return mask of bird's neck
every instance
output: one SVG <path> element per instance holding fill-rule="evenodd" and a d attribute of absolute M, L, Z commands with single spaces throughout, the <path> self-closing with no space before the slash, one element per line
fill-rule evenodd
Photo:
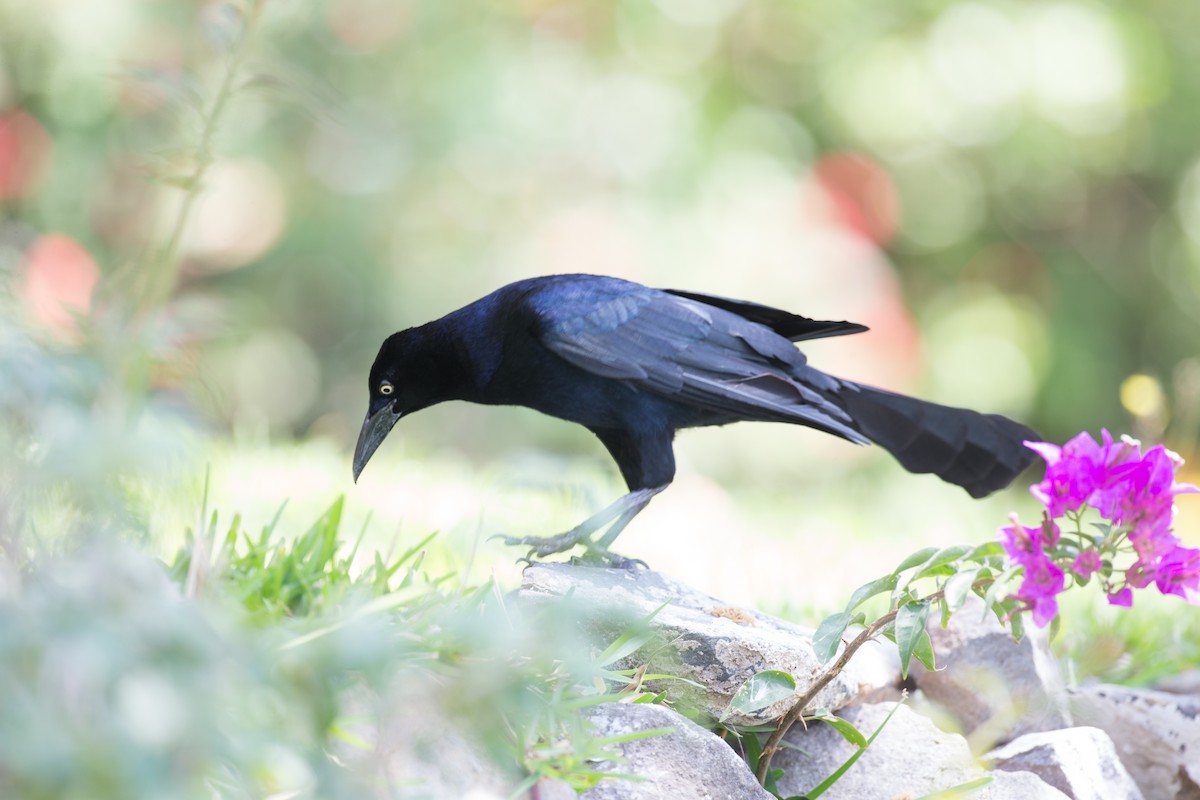
<path fill-rule="evenodd" d="M 451 400 L 475 400 L 478 393 L 489 382 L 499 357 L 500 338 L 485 319 L 471 319 L 476 316 L 485 317 L 469 306 L 414 330 L 415 336 L 412 351 L 412 367 L 424 374 L 433 393 L 432 402 Z"/>

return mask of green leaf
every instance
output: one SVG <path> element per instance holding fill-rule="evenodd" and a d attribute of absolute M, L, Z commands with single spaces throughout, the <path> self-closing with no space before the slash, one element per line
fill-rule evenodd
<path fill-rule="evenodd" d="M 923 635 L 930 608 L 928 601 L 908 603 L 899 609 L 895 621 L 895 635 L 901 662 L 902 678 L 907 678 L 909 662 Z"/>
<path fill-rule="evenodd" d="M 626 631 L 597 657 L 596 664 L 601 667 L 607 666 L 635 652 L 655 637 L 656 632 L 648 625 L 662 610 L 671 600 L 667 600 Z"/>
<path fill-rule="evenodd" d="M 779 670 L 767 670 L 755 674 L 740 687 L 730 702 L 729 709 L 722 716 L 722 720 L 735 713 L 746 715 L 753 713 L 794 695 L 796 690 L 795 679 L 789 674 Z"/>
<path fill-rule="evenodd" d="M 927 577 L 940 568 L 960 559 L 973 550 L 972 546 L 962 545 L 955 545 L 942 548 L 929 557 L 926 562 L 921 565 L 921 569 L 917 577 Z"/>
<path fill-rule="evenodd" d="M 759 737 L 753 734 L 746 734 L 736 731 L 731 731 L 738 741 L 742 744 L 744 757 L 751 771 L 756 773 L 761 756 L 763 747 Z"/>
<path fill-rule="evenodd" d="M 849 625 L 864 618 L 862 614 L 854 614 L 849 611 L 832 614 L 822 621 L 814 634 L 813 641 L 814 651 L 818 659 L 822 664 L 828 662 L 835 654 L 846 630 Z"/>
<path fill-rule="evenodd" d="M 1013 614 L 1010 618 L 1010 628 L 1014 641 L 1019 642 L 1024 636 L 1024 614 Z"/>
<path fill-rule="evenodd" d="M 835 716 L 827 710 L 823 710 L 823 712 L 810 718 L 822 721 L 832 727 L 849 743 L 856 747 L 863 748 L 867 747 L 867 738 L 852 724 L 846 720 Z"/>
<path fill-rule="evenodd" d="M 845 610 L 851 612 L 868 599 L 878 594 L 890 591 L 895 588 L 897 579 L 895 573 L 872 581 L 859 587 L 852 595 Z"/>
<path fill-rule="evenodd" d="M 1006 569 L 998 575 L 989 587 L 983 598 L 985 603 L 991 606 L 1007 595 L 1012 578 L 1023 571 L 1023 567 L 1016 565 Z"/>
<path fill-rule="evenodd" d="M 661 704 L 667 695 L 665 690 L 656 694 L 647 693 L 640 696 L 631 702 L 634 704 Z"/>
<path fill-rule="evenodd" d="M 940 548 L 925 548 L 909 557 L 895 572 L 896 584 L 892 596 L 893 606 L 902 602 L 909 584 L 916 580 L 927 577 L 952 574 L 953 570 L 948 565 L 961 558 L 972 549 L 968 546 L 957 545 Z M 925 555 L 924 560 L 916 561 L 917 555 Z"/>
<path fill-rule="evenodd" d="M 921 635 L 913 652 L 913 656 L 929 671 L 936 671 L 935 655 L 932 646 L 932 642 L 927 630 L 923 630 Z"/>
<path fill-rule="evenodd" d="M 611 736 L 595 738 L 589 743 L 593 746 L 601 749 L 645 739 L 675 734 L 676 729 L 672 727 L 660 727 L 649 729 L 639 730 Z"/>
<path fill-rule="evenodd" d="M 940 551 L 937 547 L 926 547 L 911 554 L 902 561 L 893 571 L 893 576 L 897 576 L 902 572 L 923 564 Z"/>
<path fill-rule="evenodd" d="M 893 608 L 904 602 L 906 598 L 915 600 L 915 597 L 909 589 L 910 583 L 915 580 L 918 574 L 922 570 L 921 564 L 907 569 L 897 575 L 897 579 L 896 586 L 891 595 L 891 604 Z"/>
<path fill-rule="evenodd" d="M 997 541 L 991 541 L 976 546 L 965 558 L 970 561 L 981 562 L 996 557 L 1002 557 L 1004 553 L 1003 545 Z"/>
<path fill-rule="evenodd" d="M 630 655 L 655 638 L 656 633 L 653 629 L 640 627 L 639 628 L 626 631 L 608 646 L 604 652 L 597 657 L 596 664 L 600 667 L 608 666 Z"/>
<path fill-rule="evenodd" d="M 989 785 L 993 782 L 994 778 L 990 776 L 984 776 L 946 789 L 937 791 L 923 796 L 917 800 L 952 800 L 956 798 L 972 796 L 980 789 Z"/>
<path fill-rule="evenodd" d="M 979 567 L 958 572 L 948 579 L 943 588 L 946 604 L 950 611 L 955 611 L 962 607 L 966 600 L 980 570 Z"/>

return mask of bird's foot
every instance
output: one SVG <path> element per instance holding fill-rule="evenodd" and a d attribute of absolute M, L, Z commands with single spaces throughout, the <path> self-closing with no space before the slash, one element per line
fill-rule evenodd
<path fill-rule="evenodd" d="M 611 551 L 596 547 L 590 547 L 584 555 L 570 558 L 570 563 L 574 565 L 591 566 L 600 566 L 617 569 L 634 570 L 641 568 L 649 570 L 649 566 L 644 560 L 625 557 Z"/>
<path fill-rule="evenodd" d="M 530 548 L 525 556 L 517 559 L 518 563 L 533 564 L 536 560 L 569 550 L 577 545 L 583 547 L 585 552 L 581 555 L 572 557 L 569 562 L 576 565 L 595 566 L 603 566 L 622 569 L 649 568 L 643 560 L 624 557 L 592 542 L 587 531 L 575 529 L 559 535 L 548 537 L 519 537 L 500 534 L 490 538 L 502 540 L 508 546 L 526 546 Z"/>
<path fill-rule="evenodd" d="M 569 550 L 577 544 L 590 545 L 585 532 L 575 529 L 559 535 L 547 537 L 518 537 L 499 534 L 490 538 L 499 539 L 505 544 L 511 546 L 530 546 L 529 554 L 522 560 L 529 561 L 534 558 L 543 558 Z"/>

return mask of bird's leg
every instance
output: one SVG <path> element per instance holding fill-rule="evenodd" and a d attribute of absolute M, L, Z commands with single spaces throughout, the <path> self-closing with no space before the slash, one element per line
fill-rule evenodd
<path fill-rule="evenodd" d="M 529 556 L 541 558 L 568 550 L 577 545 L 582 545 L 593 555 L 606 562 L 615 565 L 624 565 L 631 562 L 612 553 L 608 548 L 622 530 L 649 502 L 651 498 L 667 487 L 664 486 L 641 489 L 628 493 L 572 529 L 560 535 L 548 537 L 500 537 L 507 545 L 527 545 L 531 547 Z M 611 527 L 598 542 L 591 542 L 591 536 L 607 526 Z"/>

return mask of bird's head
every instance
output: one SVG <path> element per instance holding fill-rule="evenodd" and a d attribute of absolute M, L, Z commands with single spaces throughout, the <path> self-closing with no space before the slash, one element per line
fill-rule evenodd
<path fill-rule="evenodd" d="M 404 416 L 449 398 L 453 371 L 446 358 L 439 358 L 439 343 L 420 327 L 395 333 L 385 340 L 371 368 L 368 383 L 369 399 L 367 413 L 357 441 L 353 459 L 353 473 L 355 482 L 367 463 L 399 419 Z"/>

